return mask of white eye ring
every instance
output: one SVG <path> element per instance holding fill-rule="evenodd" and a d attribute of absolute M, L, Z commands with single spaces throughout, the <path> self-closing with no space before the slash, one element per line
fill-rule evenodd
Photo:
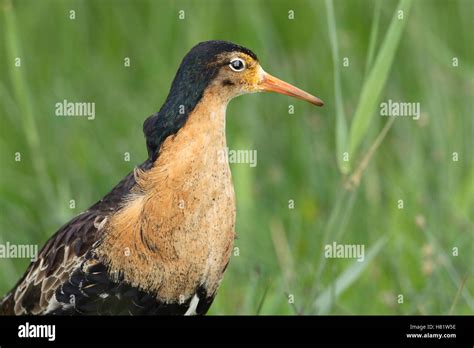
<path fill-rule="evenodd" d="M 245 61 L 243 59 L 239 58 L 235 58 L 233 59 L 232 59 L 229 65 L 230 68 L 234 71 L 239 72 L 243 71 L 246 67 Z"/>

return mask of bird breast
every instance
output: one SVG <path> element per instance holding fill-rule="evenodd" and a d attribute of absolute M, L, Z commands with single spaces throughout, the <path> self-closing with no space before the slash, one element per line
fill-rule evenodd
<path fill-rule="evenodd" d="M 158 157 L 151 169 L 144 172 L 135 171 L 137 184 L 118 212 L 108 218 L 103 239 L 95 252 L 108 266 L 112 277 L 121 274 L 128 283 L 156 294 L 158 299 L 165 302 L 184 301 L 192 297 L 198 287 L 203 286 L 209 296 L 215 293 L 230 257 L 235 233 L 235 198 L 230 169 L 227 162 L 220 155 L 226 147 L 225 128 L 225 116 L 226 104 L 211 94 L 205 94 L 177 135 L 169 136 L 163 143 Z"/>

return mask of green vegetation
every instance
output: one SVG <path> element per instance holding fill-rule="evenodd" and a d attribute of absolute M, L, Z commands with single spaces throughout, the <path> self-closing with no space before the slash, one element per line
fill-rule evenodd
<path fill-rule="evenodd" d="M 474 312 L 474 282 L 472 278 L 474 247 L 474 183 L 473 130 L 474 58 L 471 32 L 474 2 L 467 0 L 313 1 L 251 0 L 156 1 L 0 0 L 0 243 L 42 244 L 63 224 L 102 197 L 120 179 L 147 156 L 141 126 L 145 118 L 161 107 L 182 56 L 197 42 L 224 38 L 255 50 L 265 70 L 322 98 L 326 104 L 322 109 L 281 95 L 267 94 L 240 97 L 229 105 L 227 116 L 227 140 L 230 149 L 258 149 L 258 165 L 231 164 L 238 203 L 236 250 L 212 309 L 211 314 L 466 314 Z M 96 102 L 96 119 L 55 117 L 55 104 L 64 100 Z M 27 259 L 0 259 L 0 296 L 10 289 L 28 266 Z M 379 103 L 390 100 L 421 103 L 421 117 L 381 117 Z M 331 243 L 365 244 L 365 260 L 324 258 L 324 246 Z M 129 56 L 131 67 L 124 67 L 124 58 Z M 21 57 L 21 67 L 15 67 L 15 58 Z M 178 19 L 180 9 L 185 11 L 185 19 Z M 15 153 L 21 153 L 21 162 L 15 161 Z M 130 153 L 130 162 L 124 161 L 125 152 Z M 75 209 L 70 209 L 70 199 L 75 199 Z M 70 19 L 70 10 L 75 10 L 75 20 Z M 294 20 L 288 19 L 290 9 L 294 12 Z M 294 114 L 288 113 L 289 105 L 294 105 Z"/>

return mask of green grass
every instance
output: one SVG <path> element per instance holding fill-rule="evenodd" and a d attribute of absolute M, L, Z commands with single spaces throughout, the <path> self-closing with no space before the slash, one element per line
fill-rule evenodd
<path fill-rule="evenodd" d="M 322 98 L 326 104 L 322 109 L 277 94 L 263 94 L 241 97 L 230 103 L 227 116 L 227 138 L 230 149 L 258 149 L 258 164 L 255 169 L 243 164 L 231 165 L 237 198 L 237 255 L 233 257 L 210 313 L 215 314 L 466 314 L 474 312 L 474 284 L 472 277 L 474 238 L 474 185 L 473 128 L 474 57 L 470 34 L 474 3 L 468 0 L 334 1 L 249 1 L 158 1 L 0 0 L 0 243 L 43 243 L 64 223 L 96 201 L 147 155 L 141 129 L 145 117 L 160 109 L 182 56 L 197 42 L 212 39 L 224 39 L 240 43 L 256 51 L 265 70 Z M 421 103 L 422 119 L 398 118 L 388 125 L 389 118 L 379 116 L 379 102 L 389 100 Z M 54 104 L 63 100 L 96 102 L 96 120 L 55 117 Z M 365 262 L 324 258 L 324 245 L 333 242 L 365 245 Z M 0 295 L 9 290 L 27 267 L 27 260 L 0 259 Z M 404 20 L 396 19 L 398 7 L 404 9 Z M 131 57 L 131 68 L 123 67 L 124 57 Z M 185 10 L 186 20 L 178 20 L 178 10 Z M 69 10 L 76 10 L 76 20 L 69 20 Z M 15 57 L 21 57 L 21 69 L 14 66 Z M 288 115 L 288 104 L 294 105 L 295 115 Z M 459 58 L 459 67 L 452 67 L 452 57 Z M 288 20 L 288 10 L 294 10 L 295 20 Z M 69 200 L 76 200 L 76 209 L 69 209 Z M 288 200 L 295 200 L 295 209 L 288 209 Z M 124 161 L 124 152 L 130 152 L 131 162 Z M 15 162 L 15 152 L 20 152 L 23 160 Z M 348 151 L 350 160 L 344 161 L 341 153 Z M 459 153 L 459 162 L 452 161 L 453 152 Z M 344 56 L 349 58 L 349 67 L 342 66 Z M 459 256 L 452 256 L 453 247 L 459 247 Z M 401 198 L 405 209 L 396 208 Z M 405 302 L 397 303 L 400 293 Z"/>
<path fill-rule="evenodd" d="M 377 108 L 379 98 L 387 81 L 388 77 L 403 30 L 409 18 L 409 12 L 412 4 L 412 0 L 400 0 L 396 10 L 392 17 L 391 23 L 386 35 L 381 46 L 373 67 L 372 67 L 362 88 L 359 102 L 358 102 L 353 121 L 351 125 L 349 137 L 349 157 L 353 158 L 360 144 L 365 137 L 370 124 L 372 116 Z M 378 23 L 378 18 L 374 22 L 375 27 Z"/>

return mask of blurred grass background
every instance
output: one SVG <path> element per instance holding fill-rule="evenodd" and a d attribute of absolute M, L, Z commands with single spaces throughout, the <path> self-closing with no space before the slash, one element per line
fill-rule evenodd
<path fill-rule="evenodd" d="M 147 155 L 141 127 L 145 118 L 160 108 L 182 57 L 197 42 L 222 38 L 254 49 L 267 71 L 322 98 L 327 104 L 321 109 L 283 96 L 267 94 L 240 97 L 229 105 L 227 116 L 227 138 L 230 149 L 258 149 L 258 164 L 255 169 L 243 164 L 231 164 L 238 203 L 236 250 L 210 314 L 466 314 L 474 312 L 474 285 L 472 280 L 474 217 L 473 119 L 474 63 L 471 27 L 474 11 L 472 0 L 441 1 L 321 1 L 248 0 L 158 1 L 0 0 L 0 205 L 0 243 L 43 243 L 63 224 L 98 200 Z M 389 100 L 421 103 L 421 119 L 400 118 L 387 125 L 389 119 L 378 115 L 378 103 Z M 96 102 L 96 119 L 55 117 L 55 103 L 65 100 Z M 325 243 L 365 244 L 366 260 L 362 264 L 349 259 L 324 259 Z M 0 259 L 0 296 L 11 288 L 27 267 L 27 260 Z M 357 173 L 358 166 L 378 137 L 380 141 L 368 160 L 365 170 Z M 392 22 L 398 7 L 404 11 L 404 20 Z M 350 147 L 349 163 L 340 159 Z M 131 67 L 124 67 L 124 57 L 131 57 Z M 15 57 L 21 57 L 21 68 L 15 68 Z M 76 200 L 76 209 L 69 209 L 69 200 Z M 459 67 L 452 67 L 453 56 L 459 59 Z M 185 10 L 185 20 L 178 19 L 179 10 Z M 130 162 L 123 161 L 125 151 L 131 154 Z M 15 152 L 20 152 L 23 160 L 15 162 Z M 453 152 L 459 153 L 459 162 L 452 161 Z M 342 66 L 344 56 L 349 58 L 349 67 Z M 459 248 L 459 256 L 452 256 L 453 247 Z M 294 115 L 287 112 L 290 103 L 295 109 Z M 75 10 L 75 20 L 69 19 L 70 10 Z M 289 200 L 294 200 L 295 208 L 289 210 Z M 288 19 L 289 11 L 294 11 L 294 20 Z M 400 198 L 405 209 L 397 209 Z"/>

